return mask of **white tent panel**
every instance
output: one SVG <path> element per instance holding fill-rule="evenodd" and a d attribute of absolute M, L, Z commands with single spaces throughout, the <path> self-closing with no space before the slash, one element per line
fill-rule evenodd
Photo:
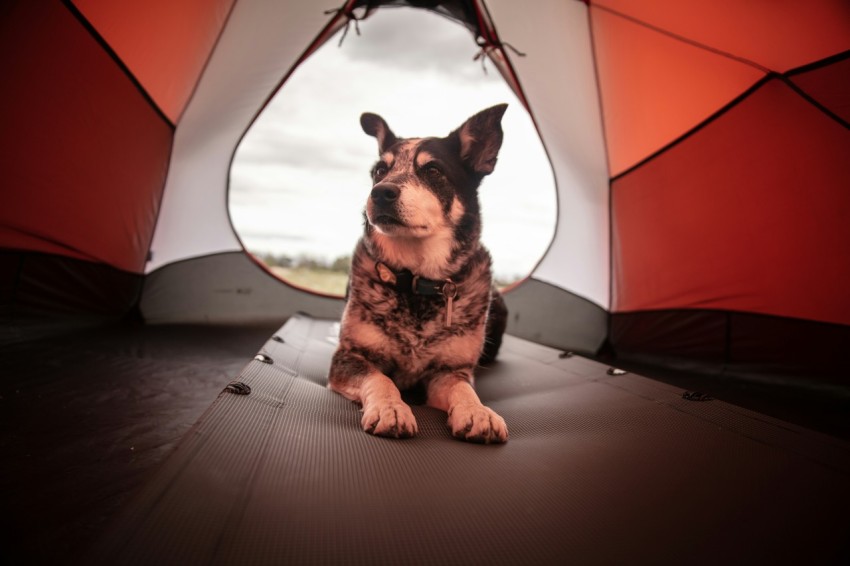
<path fill-rule="evenodd" d="M 214 253 L 241 250 L 241 246 L 231 226 L 227 208 L 227 187 L 230 164 L 234 149 L 256 113 L 273 93 L 280 80 L 295 64 L 332 16 L 325 15 L 321 6 L 308 0 L 280 2 L 257 0 L 238 0 L 194 94 L 176 130 L 170 168 L 160 213 L 151 248 L 152 256 L 145 271 L 150 272 L 168 263 Z"/>
<path fill-rule="evenodd" d="M 609 180 L 599 99 L 597 91 L 587 7 L 584 3 L 559 0 L 539 0 L 531 10 L 526 3 L 509 0 L 488 0 L 487 5 L 500 38 L 528 55 L 524 57 L 509 55 L 552 163 L 558 191 L 558 216 L 556 233 L 552 245 L 533 274 L 534 278 L 562 288 L 592 301 L 605 309 L 609 309 Z"/>

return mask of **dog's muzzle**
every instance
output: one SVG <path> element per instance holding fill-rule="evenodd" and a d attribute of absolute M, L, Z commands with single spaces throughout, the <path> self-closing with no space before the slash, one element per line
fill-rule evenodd
<path fill-rule="evenodd" d="M 388 183 L 379 183 L 373 187 L 370 197 L 371 205 L 368 210 L 370 223 L 384 227 L 401 226 L 404 224 L 399 217 L 397 206 L 400 194 L 400 188 L 396 185 Z"/>

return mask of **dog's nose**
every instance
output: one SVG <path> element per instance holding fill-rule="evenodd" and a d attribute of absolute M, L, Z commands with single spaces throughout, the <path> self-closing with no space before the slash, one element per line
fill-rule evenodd
<path fill-rule="evenodd" d="M 389 184 L 379 184 L 374 186 L 371 192 L 371 199 L 377 204 L 386 204 L 394 202 L 398 199 L 400 192 L 399 188 L 395 185 Z"/>

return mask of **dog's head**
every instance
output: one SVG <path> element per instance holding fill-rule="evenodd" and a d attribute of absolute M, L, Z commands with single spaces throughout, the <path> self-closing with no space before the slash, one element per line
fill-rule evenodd
<path fill-rule="evenodd" d="M 506 109 L 507 104 L 501 104 L 482 111 L 468 119 L 464 124 L 444 138 L 397 138 L 382 117 L 366 112 L 360 117 L 363 131 L 377 139 L 380 159 L 372 168 L 373 185 L 366 206 L 367 231 L 374 231 L 384 238 L 424 239 L 433 236 L 443 236 L 457 241 L 478 239 L 480 228 L 477 189 L 484 177 L 493 171 L 502 141 L 501 119 Z"/>

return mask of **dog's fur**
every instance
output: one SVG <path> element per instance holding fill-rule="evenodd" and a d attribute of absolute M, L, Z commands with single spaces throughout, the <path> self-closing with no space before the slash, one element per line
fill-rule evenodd
<path fill-rule="evenodd" d="M 360 119 L 364 131 L 377 139 L 380 159 L 371 171 L 374 184 L 365 209 L 365 230 L 355 249 L 338 347 L 330 369 L 329 388 L 362 405 L 361 427 L 371 434 L 401 438 L 413 436 L 418 432 L 416 420 L 399 392 L 417 384 L 425 384 L 428 405 L 448 412 L 448 424 L 454 437 L 482 443 L 505 443 L 509 435 L 504 419 L 481 403 L 473 388 L 473 371 L 478 363 L 492 360 L 498 351 L 508 315 L 503 301 L 492 286 L 490 255 L 480 242 L 481 225 L 477 189 L 483 178 L 493 171 L 502 139 L 501 120 L 507 105 L 501 104 L 478 113 L 445 138 L 397 138 L 379 115 L 365 113 Z M 412 274 L 439 285 L 448 280 L 458 288 L 452 301 L 442 294 L 421 294 L 397 288 L 397 281 Z"/>

